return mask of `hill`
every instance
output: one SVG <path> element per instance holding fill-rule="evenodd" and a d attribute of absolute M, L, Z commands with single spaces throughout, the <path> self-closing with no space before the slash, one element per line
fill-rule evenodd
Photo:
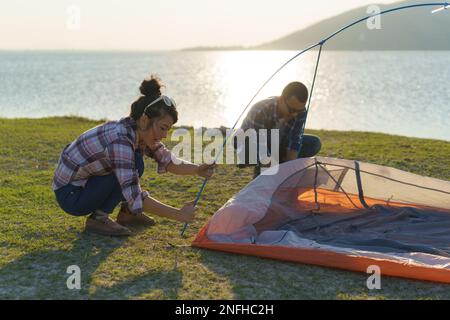
<path fill-rule="evenodd" d="M 435 8 L 431 7 L 413 8 L 380 15 L 381 29 L 369 29 L 366 21 L 356 25 L 327 42 L 326 46 L 327 50 L 450 50 L 450 10 L 442 11 L 435 14 L 430 13 Z M 323 39 L 336 31 L 358 19 L 369 15 L 367 11 L 368 7 L 364 6 L 324 20 L 281 38 L 252 48 L 259 50 L 300 50 Z M 419 3 L 412 1 L 402 1 L 393 4 L 380 6 L 381 10 Z"/>

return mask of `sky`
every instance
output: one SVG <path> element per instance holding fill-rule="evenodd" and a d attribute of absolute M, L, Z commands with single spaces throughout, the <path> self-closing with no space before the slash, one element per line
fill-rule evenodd
<path fill-rule="evenodd" d="M 23 0 L 0 0 L 0 50 L 68 49 L 91 50 L 169 50 L 199 46 L 251 46 L 274 40 L 324 19 L 358 7 L 372 5 L 374 0 L 325 0 L 319 1 L 289 0 L 229 0 L 225 1 L 209 0 L 43 0 L 36 1 Z M 388 4 L 396 2 L 391 0 L 377 0 L 377 4 Z"/>

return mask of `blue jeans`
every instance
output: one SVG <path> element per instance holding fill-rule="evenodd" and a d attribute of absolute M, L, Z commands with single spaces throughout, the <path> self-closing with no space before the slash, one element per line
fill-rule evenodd
<path fill-rule="evenodd" d="M 103 176 L 91 176 L 84 187 L 69 184 L 55 191 L 56 199 L 61 208 L 66 212 L 75 216 L 81 216 L 91 214 L 96 210 L 100 210 L 109 214 L 113 212 L 114 208 L 121 202 L 125 200 L 123 196 L 121 187 L 114 173 Z M 143 155 L 137 151 L 135 154 L 135 167 L 137 168 L 140 178 L 144 171 L 144 166 Z"/>
<path fill-rule="evenodd" d="M 319 153 L 321 149 L 322 144 L 320 138 L 317 136 L 313 135 L 303 134 L 302 144 L 298 158 L 303 158 L 312 157 Z M 282 148 L 284 148 L 279 152 L 283 155 L 280 162 L 284 162 L 286 161 L 285 157 L 285 153 L 287 148 L 283 144 Z"/>

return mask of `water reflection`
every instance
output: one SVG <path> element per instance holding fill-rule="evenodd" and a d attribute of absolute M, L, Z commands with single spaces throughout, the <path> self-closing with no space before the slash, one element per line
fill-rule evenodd
<path fill-rule="evenodd" d="M 0 58 L 0 117 L 38 117 L 72 115 L 98 119 L 116 119 L 128 114 L 130 104 L 138 94 L 138 87 L 143 78 L 151 73 L 157 73 L 166 85 L 166 93 L 174 97 L 179 105 L 179 124 L 211 127 L 232 126 L 249 101 L 268 77 L 285 62 L 297 53 L 293 51 L 232 51 L 220 52 L 94 53 L 78 52 L 1 52 Z M 308 121 L 307 128 L 318 129 L 373 131 L 420 137 L 426 137 L 450 140 L 450 127 L 448 123 L 450 112 L 450 90 L 448 86 L 450 78 L 450 68 L 442 67 L 450 64 L 450 52 L 442 51 L 416 52 L 412 51 L 396 52 L 344 52 L 323 50 Z M 292 81 L 301 81 L 310 86 L 318 51 L 311 51 L 301 56 L 286 67 L 256 97 L 255 102 L 268 96 L 279 95 L 286 84 Z"/>

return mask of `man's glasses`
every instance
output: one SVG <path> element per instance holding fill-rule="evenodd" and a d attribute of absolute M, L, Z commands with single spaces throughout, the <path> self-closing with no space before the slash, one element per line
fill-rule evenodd
<path fill-rule="evenodd" d="M 176 107 L 176 105 L 175 101 L 171 98 L 167 96 L 163 95 L 162 95 L 156 99 L 146 106 L 145 111 L 144 109 L 144 113 L 148 108 L 162 100 L 165 104 L 168 107 L 172 107 L 170 106 Z"/>

